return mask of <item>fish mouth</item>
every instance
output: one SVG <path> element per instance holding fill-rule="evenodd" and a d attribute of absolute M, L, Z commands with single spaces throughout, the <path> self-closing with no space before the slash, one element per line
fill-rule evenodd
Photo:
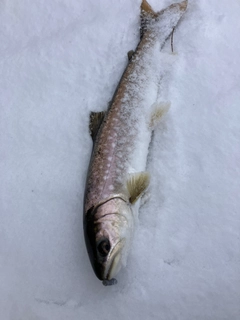
<path fill-rule="evenodd" d="M 113 278 L 118 272 L 120 270 L 121 264 L 119 263 L 122 255 L 121 250 L 123 247 L 125 243 L 125 241 L 126 240 L 122 239 L 113 247 L 108 258 L 106 265 L 106 267 L 103 278 L 103 284 L 106 285 L 111 285 L 116 283 L 117 282 L 116 279 Z"/>

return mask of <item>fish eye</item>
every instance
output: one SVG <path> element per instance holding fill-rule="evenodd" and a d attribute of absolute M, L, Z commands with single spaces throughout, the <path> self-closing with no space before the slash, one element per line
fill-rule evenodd
<path fill-rule="evenodd" d="M 100 254 L 102 257 L 106 257 L 107 256 L 109 252 L 111 247 L 110 244 L 109 240 L 107 239 L 103 239 L 103 241 L 102 239 L 98 245 L 97 244 L 97 249 Z"/>

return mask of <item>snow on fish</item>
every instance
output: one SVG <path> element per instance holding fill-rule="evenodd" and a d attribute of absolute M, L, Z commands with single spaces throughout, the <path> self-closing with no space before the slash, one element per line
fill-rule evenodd
<path fill-rule="evenodd" d="M 168 104 L 157 104 L 158 85 L 159 73 L 157 62 L 160 50 L 176 26 L 187 7 L 187 0 L 180 3 L 176 3 L 157 13 L 153 11 L 147 1 L 143 0 L 141 6 L 141 32 L 140 41 L 135 51 L 128 54 L 129 61 L 114 95 L 109 108 L 106 112 L 91 113 L 89 127 L 94 144 L 86 183 L 83 220 L 85 240 L 90 260 L 94 271 L 97 277 L 102 280 L 104 285 L 111 285 L 117 282 L 115 278 L 121 267 L 125 265 L 133 234 L 135 220 L 138 214 L 141 198 L 148 188 L 150 181 L 149 173 L 145 171 L 149 146 L 154 128 L 168 108 Z"/>

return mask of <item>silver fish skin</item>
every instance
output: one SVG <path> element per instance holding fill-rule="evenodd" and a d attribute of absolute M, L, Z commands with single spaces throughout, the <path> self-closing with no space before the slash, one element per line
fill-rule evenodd
<path fill-rule="evenodd" d="M 141 39 L 125 70 L 113 97 L 111 104 L 105 115 L 95 113 L 90 125 L 94 142 L 92 154 L 86 183 L 83 220 L 85 240 L 90 260 L 94 271 L 97 277 L 102 280 L 104 285 L 110 285 L 116 283 L 115 277 L 123 265 L 125 265 L 133 234 L 134 224 L 140 204 L 140 198 L 149 185 L 149 176 L 146 170 L 147 155 L 153 129 L 156 123 L 167 108 L 155 104 L 158 93 L 158 83 L 161 73 L 156 62 L 159 57 L 160 50 L 171 33 L 176 26 L 187 7 L 187 1 L 173 4 L 158 13 L 154 12 L 148 3 L 143 0 L 141 7 L 142 20 L 141 33 Z"/>

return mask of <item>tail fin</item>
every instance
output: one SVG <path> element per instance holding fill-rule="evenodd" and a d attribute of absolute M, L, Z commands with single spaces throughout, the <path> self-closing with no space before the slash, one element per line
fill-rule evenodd
<path fill-rule="evenodd" d="M 153 10 L 152 8 L 146 0 L 143 0 L 141 6 L 141 10 L 142 14 L 147 14 L 145 13 L 152 15 L 154 17 L 156 14 Z"/>
<path fill-rule="evenodd" d="M 147 27 L 151 21 L 155 18 L 157 18 L 158 15 L 152 8 L 146 0 L 142 0 L 141 9 L 141 22 L 140 35 L 140 39 L 142 39 L 143 35 L 147 29 Z"/>
<path fill-rule="evenodd" d="M 181 16 L 186 10 L 188 2 L 188 0 L 185 0 L 179 3 L 175 3 L 162 10 L 159 12 L 155 12 L 146 0 L 142 0 L 141 9 L 141 23 L 140 34 L 140 38 L 142 38 L 150 23 L 154 20 L 159 20 L 162 15 L 164 15 L 164 13 L 169 12 L 169 13 L 178 11 Z"/>

